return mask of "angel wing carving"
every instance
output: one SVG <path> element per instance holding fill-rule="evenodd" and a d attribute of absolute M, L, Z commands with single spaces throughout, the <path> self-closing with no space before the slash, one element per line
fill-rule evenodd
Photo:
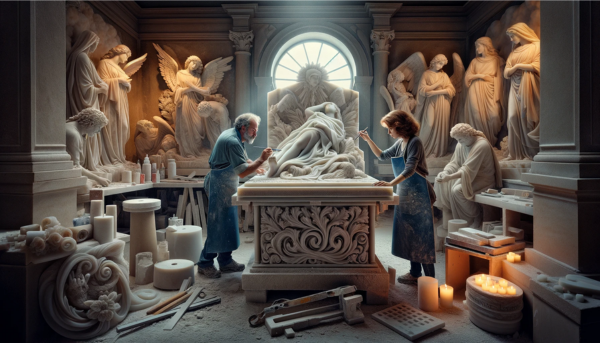
<path fill-rule="evenodd" d="M 231 65 L 227 64 L 233 60 L 233 56 L 223 58 L 218 58 L 210 62 L 205 66 L 201 79 L 203 87 L 209 87 L 211 94 L 216 92 L 223 78 L 225 72 L 231 70 Z"/>
<path fill-rule="evenodd" d="M 451 128 L 460 121 L 461 123 L 463 120 L 461 112 L 464 110 L 464 96 L 463 92 L 464 86 L 464 78 L 465 70 L 464 66 L 460 57 L 456 52 L 452 54 L 454 71 L 453 74 L 450 78 L 450 80 L 453 85 L 455 89 L 456 93 L 452 100 L 451 105 L 450 120 L 449 122 Z"/>
<path fill-rule="evenodd" d="M 123 69 L 126 74 L 130 77 L 138 71 L 141 67 L 145 61 L 147 56 L 147 53 L 142 56 L 136 59 L 131 61 L 124 66 Z"/>
<path fill-rule="evenodd" d="M 421 52 L 415 52 L 396 68 L 393 70 L 398 70 L 404 74 L 404 82 L 405 82 L 407 91 L 411 92 L 415 97 L 418 92 L 418 86 L 422 75 L 427 69 L 427 64 L 423 55 Z"/>
<path fill-rule="evenodd" d="M 159 67 L 161 74 L 167 85 L 171 91 L 175 92 L 177 85 L 177 80 L 176 76 L 179 68 L 177 62 L 166 52 L 157 44 L 153 43 L 153 45 L 158 53 L 159 63 Z"/>

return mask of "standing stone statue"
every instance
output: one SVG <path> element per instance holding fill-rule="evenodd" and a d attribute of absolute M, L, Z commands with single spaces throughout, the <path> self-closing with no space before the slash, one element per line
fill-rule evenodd
<path fill-rule="evenodd" d="M 539 150 L 540 93 L 540 40 L 532 29 L 524 23 L 517 23 L 509 28 L 506 32 L 513 43 L 513 50 L 507 59 L 503 77 L 510 80 L 511 84 L 508 103 L 508 120 L 507 124 L 508 132 L 508 143 L 509 153 L 508 160 L 514 160 L 533 159 Z"/>
<path fill-rule="evenodd" d="M 108 86 L 99 76 L 93 63 L 90 59 L 88 55 L 94 51 L 98 45 L 99 41 L 99 37 L 94 33 L 90 31 L 84 31 L 79 36 L 72 48 L 67 60 L 67 118 L 73 117 L 85 109 L 91 108 L 99 110 L 103 107 L 107 98 Z M 81 162 L 81 165 L 88 170 L 94 171 L 98 170 L 101 164 L 102 139 L 100 135 L 96 135 L 88 139 L 85 145 L 84 157 Z"/>
<path fill-rule="evenodd" d="M 131 81 L 130 77 L 139 70 L 146 58 L 146 54 L 121 68 L 120 64 L 126 63 L 131 54 L 130 49 L 124 45 L 117 45 L 106 53 L 100 61 L 97 70 L 99 75 L 108 85 L 108 100 L 104 107 L 104 112 L 109 122 L 107 126 L 107 133 L 108 137 L 103 142 L 103 146 L 104 152 L 111 163 L 126 163 L 125 149 L 125 145 L 130 136 L 129 111 L 129 106 L 127 93 L 131 91 Z"/>
<path fill-rule="evenodd" d="M 480 37 L 475 43 L 477 56 L 472 61 L 465 73 L 465 83 L 467 87 L 466 103 L 464 109 L 464 121 L 475 129 L 481 131 L 492 145 L 495 146 L 497 140 L 497 136 L 502 126 L 503 100 L 503 69 L 504 61 L 493 46 L 490 37 Z"/>
<path fill-rule="evenodd" d="M 491 145 L 482 132 L 474 129 L 468 124 L 461 123 L 454 126 L 449 134 L 458 141 L 456 148 L 451 160 L 437 176 L 435 181 L 434 188 L 437 199 L 434 205 L 443 211 L 445 224 L 448 219 L 462 219 L 467 221 L 467 225 L 474 228 L 479 228 L 482 223 L 482 211 L 480 205 L 474 202 L 476 193 L 492 188 L 502 188 L 502 175 L 498 160 Z"/>

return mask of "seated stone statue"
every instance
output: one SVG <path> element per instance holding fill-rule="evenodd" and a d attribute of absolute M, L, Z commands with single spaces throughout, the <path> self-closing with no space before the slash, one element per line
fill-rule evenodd
<path fill-rule="evenodd" d="M 491 188 L 502 188 L 502 175 L 498 160 L 491 145 L 482 132 L 474 129 L 468 124 L 461 123 L 454 126 L 449 134 L 458 141 L 456 148 L 451 160 L 446 166 L 443 171 L 438 174 L 434 187 L 437 199 L 434 205 L 443 211 L 445 224 L 448 219 L 462 219 L 467 221 L 467 226 L 478 228 L 482 225 L 482 214 L 481 207 L 474 202 L 476 194 Z"/>
<path fill-rule="evenodd" d="M 352 178 L 357 176 L 353 173 L 348 171 L 353 168 L 359 157 L 353 155 L 354 147 L 352 139 L 346 139 L 340 108 L 332 102 L 325 103 L 307 108 L 304 112 L 308 118 L 304 124 L 295 130 L 277 146 L 281 151 L 269 158 L 269 166 L 268 177 L 284 177 L 286 172 L 291 176 L 307 176 L 307 178 L 316 178 L 323 174 L 329 174 L 342 169 L 347 168 L 346 173 L 337 173 Z"/>
<path fill-rule="evenodd" d="M 92 108 L 88 108 L 83 110 L 76 115 L 69 118 L 66 124 L 66 151 L 71 157 L 75 168 L 82 168 L 82 175 L 88 177 L 92 184 L 87 186 L 92 186 L 96 184 L 103 186 L 107 186 L 111 183 L 108 179 L 101 177 L 82 167 L 81 163 L 84 156 L 86 140 L 85 135 L 92 137 L 98 133 L 104 127 L 109 123 L 102 111 Z"/>

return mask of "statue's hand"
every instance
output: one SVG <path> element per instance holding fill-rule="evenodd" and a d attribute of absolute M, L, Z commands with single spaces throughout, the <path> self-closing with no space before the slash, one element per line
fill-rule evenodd
<path fill-rule="evenodd" d="M 102 186 L 105 187 L 109 186 L 110 182 L 108 179 L 100 177 L 98 177 L 95 181 Z"/>

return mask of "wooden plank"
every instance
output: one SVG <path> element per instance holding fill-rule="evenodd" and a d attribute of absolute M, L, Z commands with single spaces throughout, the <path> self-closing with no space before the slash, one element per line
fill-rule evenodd
<path fill-rule="evenodd" d="M 470 274 L 470 267 L 469 254 L 448 246 L 445 253 L 446 259 L 445 263 L 446 265 L 445 280 L 447 284 L 453 287 L 457 290 L 465 287 L 466 281 Z"/>
<path fill-rule="evenodd" d="M 207 222 L 205 210 L 204 201 L 202 191 L 197 191 L 196 193 L 197 195 L 200 213 L 201 218 L 202 228 L 204 231 L 204 235 L 206 235 L 207 226 Z"/>
<path fill-rule="evenodd" d="M 176 215 L 177 218 L 182 218 L 183 204 L 183 195 L 179 195 L 178 200 Z"/>
<path fill-rule="evenodd" d="M 521 242 L 517 242 L 513 244 L 507 245 L 501 247 L 479 246 L 456 240 L 446 236 L 446 244 L 449 244 L 468 249 L 493 256 L 501 255 L 509 252 L 524 249 L 526 245 L 525 241 Z"/>
<path fill-rule="evenodd" d="M 179 320 L 185 313 L 192 303 L 203 289 L 203 287 L 199 287 L 194 290 L 192 294 L 184 304 L 172 318 L 167 323 L 164 328 L 164 330 L 172 330 L 175 326 Z"/>
<path fill-rule="evenodd" d="M 186 207 L 185 216 L 185 225 L 192 225 L 192 208 L 190 203 L 188 203 Z"/>
<path fill-rule="evenodd" d="M 193 190 L 189 190 L 191 191 L 188 191 L 191 207 L 193 220 L 193 225 L 201 226 L 200 220 L 200 216 L 198 212 L 198 208 L 197 207 L 194 199 L 194 195 Z"/>
<path fill-rule="evenodd" d="M 521 227 L 520 222 L 520 213 L 508 209 L 504 209 L 502 210 L 503 214 L 503 221 L 502 219 L 503 227 L 503 235 L 505 236 L 509 236 L 508 229 L 510 227 L 520 228 Z"/>

